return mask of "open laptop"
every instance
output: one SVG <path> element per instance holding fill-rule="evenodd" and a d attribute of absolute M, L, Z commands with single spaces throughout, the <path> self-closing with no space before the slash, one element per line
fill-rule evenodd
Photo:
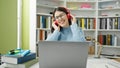
<path fill-rule="evenodd" d="M 40 66 L 38 67 L 43 68 L 86 68 L 88 53 L 88 47 L 90 42 L 71 42 L 55 41 L 40 41 L 38 45 L 39 49 L 39 64 Z"/>

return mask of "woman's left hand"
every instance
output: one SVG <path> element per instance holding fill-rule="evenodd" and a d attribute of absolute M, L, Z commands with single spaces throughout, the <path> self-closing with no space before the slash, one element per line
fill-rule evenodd
<path fill-rule="evenodd" d="M 72 18 L 72 20 L 71 18 L 72 24 L 76 23 L 76 19 L 75 16 L 74 16 L 71 14 L 70 14 Z"/>

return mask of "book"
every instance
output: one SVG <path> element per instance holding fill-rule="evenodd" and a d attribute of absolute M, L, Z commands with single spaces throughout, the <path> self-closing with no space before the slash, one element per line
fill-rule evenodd
<path fill-rule="evenodd" d="M 81 18 L 81 28 L 84 29 L 85 28 L 84 23 L 85 25 L 85 21 L 84 18 Z"/>
<path fill-rule="evenodd" d="M 13 56 L 15 57 L 3 55 L 1 58 L 1 61 L 5 63 L 20 64 L 23 63 L 36 58 L 36 53 L 29 53 L 29 54 L 23 57 L 19 57 L 15 56 L 17 57 Z"/>
<path fill-rule="evenodd" d="M 15 64 L 7 63 L 3 63 L 1 66 L 5 68 L 28 68 L 38 62 L 38 58 L 36 58 L 34 59 L 21 64 Z"/>
<path fill-rule="evenodd" d="M 117 46 L 117 36 L 115 35 L 112 37 L 114 38 L 113 41 L 113 45 L 116 46 Z"/>
<path fill-rule="evenodd" d="M 8 52 L 5 56 L 18 57 L 23 57 L 30 53 L 30 50 L 26 50 L 18 49 L 14 49 L 16 50 L 12 50 Z"/>
<path fill-rule="evenodd" d="M 40 28 L 40 15 L 37 15 L 37 26 L 35 27 Z"/>

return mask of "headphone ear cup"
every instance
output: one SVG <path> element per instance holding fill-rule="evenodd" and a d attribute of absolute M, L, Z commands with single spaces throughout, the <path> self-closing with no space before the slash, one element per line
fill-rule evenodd
<path fill-rule="evenodd" d="M 72 18 L 70 14 L 68 12 L 67 17 L 69 19 L 71 19 Z"/>

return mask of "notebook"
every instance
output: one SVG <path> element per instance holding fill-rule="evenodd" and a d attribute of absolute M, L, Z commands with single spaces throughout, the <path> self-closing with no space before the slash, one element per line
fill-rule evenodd
<path fill-rule="evenodd" d="M 71 42 L 55 41 L 41 41 L 38 43 L 39 51 L 39 67 L 42 68 L 86 68 L 88 55 L 88 49 L 90 42 Z"/>

